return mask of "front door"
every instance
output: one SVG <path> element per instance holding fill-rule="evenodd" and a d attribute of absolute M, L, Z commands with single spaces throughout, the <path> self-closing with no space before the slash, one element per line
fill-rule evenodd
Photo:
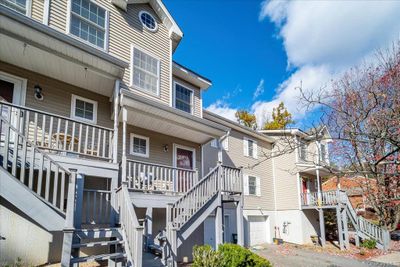
<path fill-rule="evenodd" d="M 177 167 L 176 174 L 175 189 L 179 192 L 185 192 L 189 190 L 195 183 L 193 173 L 185 171 L 188 170 L 194 170 L 195 166 L 195 150 L 191 148 L 175 145 L 174 152 L 174 167 Z"/>

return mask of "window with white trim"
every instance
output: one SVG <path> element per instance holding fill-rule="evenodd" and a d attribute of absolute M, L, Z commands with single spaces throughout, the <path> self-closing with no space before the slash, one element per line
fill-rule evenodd
<path fill-rule="evenodd" d="M 27 15 L 27 11 L 28 1 L 30 0 L 0 0 L 0 5 L 2 5 L 14 10 L 22 14 Z"/>
<path fill-rule="evenodd" d="M 146 11 L 142 11 L 139 13 L 139 17 L 142 24 L 145 28 L 153 32 L 157 30 L 157 23 L 155 19 L 151 14 Z"/>
<path fill-rule="evenodd" d="M 260 179 L 260 178 L 255 176 L 249 175 L 244 175 L 244 180 L 245 178 L 244 185 L 244 194 L 247 195 L 257 196 L 261 196 Z"/>
<path fill-rule="evenodd" d="M 93 123 L 97 123 L 97 102 L 92 100 L 81 97 L 76 95 L 72 95 L 71 108 L 71 117 L 75 119 L 87 122 Z"/>
<path fill-rule="evenodd" d="M 105 9 L 88 0 L 71 0 L 70 29 L 70 33 L 91 44 L 100 48 L 105 49 L 106 45 L 105 43 L 106 37 L 106 27 L 107 13 Z"/>
<path fill-rule="evenodd" d="M 222 142 L 222 148 L 223 150 L 228 151 L 229 149 L 229 143 L 228 139 L 230 138 L 226 137 Z M 213 139 L 211 142 L 211 147 L 216 148 L 218 148 L 218 141 L 217 139 Z"/>
<path fill-rule="evenodd" d="M 258 149 L 257 142 L 253 140 L 249 139 L 246 137 L 244 137 L 243 142 L 243 151 L 245 156 L 251 157 L 257 159 L 258 157 Z"/>
<path fill-rule="evenodd" d="M 193 90 L 187 88 L 177 83 L 175 83 L 175 92 L 174 107 L 178 109 L 186 112 L 191 113 L 193 112 Z"/>
<path fill-rule="evenodd" d="M 301 160 L 306 161 L 307 159 L 307 144 L 305 142 L 301 141 L 300 140 L 299 151 L 299 157 Z"/>
<path fill-rule="evenodd" d="M 144 157 L 149 157 L 149 138 L 144 136 L 138 135 L 132 133 L 130 136 L 130 154 L 137 156 Z"/>
<path fill-rule="evenodd" d="M 132 80 L 131 82 L 134 87 L 140 90 L 148 92 L 159 96 L 159 87 L 160 65 L 160 61 L 154 57 L 142 51 L 135 47 L 133 47 L 132 55 Z"/>

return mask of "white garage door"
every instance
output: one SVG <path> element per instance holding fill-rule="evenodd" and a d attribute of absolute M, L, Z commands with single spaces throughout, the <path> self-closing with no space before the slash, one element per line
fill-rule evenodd
<path fill-rule="evenodd" d="M 267 217 L 265 216 L 249 216 L 248 218 L 249 234 L 249 245 L 252 246 L 260 244 L 267 243 L 269 230 L 269 226 L 267 224 Z"/>

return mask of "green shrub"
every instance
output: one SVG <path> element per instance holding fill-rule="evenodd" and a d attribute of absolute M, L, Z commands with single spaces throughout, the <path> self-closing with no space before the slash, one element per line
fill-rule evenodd
<path fill-rule="evenodd" d="M 194 247 L 193 251 L 194 267 L 212 267 L 216 266 L 221 267 L 271 267 L 272 265 L 265 259 L 261 257 L 247 249 L 235 244 L 224 244 L 219 246 L 217 251 L 212 250 L 212 248 L 208 245 L 202 246 L 198 246 Z"/>
<path fill-rule="evenodd" d="M 376 246 L 377 242 L 375 240 L 369 239 L 364 240 L 361 244 L 361 248 L 362 247 L 369 249 L 374 249 Z"/>

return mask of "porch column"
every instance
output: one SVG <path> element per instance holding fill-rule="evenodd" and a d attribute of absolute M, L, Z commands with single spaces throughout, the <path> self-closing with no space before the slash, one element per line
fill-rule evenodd
<path fill-rule="evenodd" d="M 339 243 L 341 251 L 342 250 L 344 250 L 343 230 L 342 222 L 341 209 L 339 205 L 336 208 L 337 225 L 338 229 Z"/>
<path fill-rule="evenodd" d="M 325 228 L 325 224 L 323 210 L 321 207 L 320 209 L 318 209 L 319 216 L 320 230 L 320 241 L 322 246 L 324 247 L 326 244 Z"/>
<path fill-rule="evenodd" d="M 346 210 L 344 207 L 341 211 L 342 215 L 343 231 L 344 240 L 344 244 L 347 250 L 348 249 L 350 248 L 349 238 L 348 227 L 348 222 Z"/>
<path fill-rule="evenodd" d="M 222 219 L 223 215 L 222 207 L 222 203 L 220 203 L 220 205 L 216 208 L 215 221 L 215 249 L 218 249 L 218 246 L 223 243 L 223 223 Z"/>
<path fill-rule="evenodd" d="M 126 152 L 126 145 L 127 131 L 126 127 L 127 121 L 127 112 L 126 107 L 123 106 L 122 109 L 123 128 L 122 145 L 122 182 L 127 182 L 126 173 L 126 163 L 127 165 L 126 159 L 127 161 Z"/>
<path fill-rule="evenodd" d="M 113 163 L 117 163 L 118 159 L 118 136 L 119 116 L 119 98 L 120 84 L 120 80 L 116 80 L 115 83 L 113 99 L 114 107 L 114 131 L 113 150 Z"/>
<path fill-rule="evenodd" d="M 244 246 L 244 230 L 243 207 L 243 196 L 241 196 L 239 201 L 237 202 L 236 211 L 236 217 L 237 223 L 236 221 L 237 227 L 237 244 L 241 246 Z"/>
<path fill-rule="evenodd" d="M 146 210 L 146 234 L 145 232 L 146 238 L 146 247 L 148 248 L 150 244 L 151 245 L 153 244 L 152 231 L 152 215 L 153 209 L 152 207 L 148 207 Z"/>
<path fill-rule="evenodd" d="M 322 197 L 321 188 L 320 175 L 319 168 L 317 165 L 316 172 L 317 185 L 318 189 L 317 187 L 318 206 L 321 206 L 322 204 Z"/>
<path fill-rule="evenodd" d="M 85 178 L 83 174 L 81 174 L 77 173 L 76 178 L 76 196 L 75 211 L 74 222 L 74 226 L 76 229 L 80 229 L 81 228 L 82 220 L 83 200 L 84 179 Z"/>

